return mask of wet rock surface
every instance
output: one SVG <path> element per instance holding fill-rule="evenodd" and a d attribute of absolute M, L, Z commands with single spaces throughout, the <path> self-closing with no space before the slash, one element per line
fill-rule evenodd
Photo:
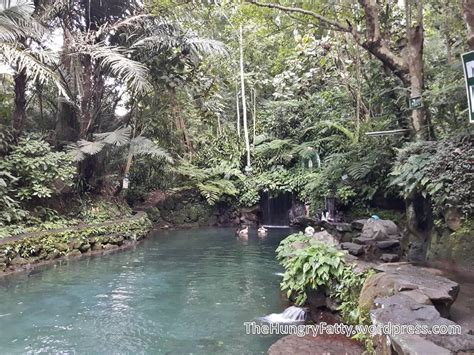
<path fill-rule="evenodd" d="M 400 292 L 414 290 L 427 297 L 436 308 L 440 312 L 442 316 L 449 316 L 449 310 L 452 304 L 455 300 L 459 291 L 459 285 L 455 282 L 441 276 L 437 275 L 437 270 L 419 267 L 406 263 L 394 263 L 390 264 L 384 264 L 376 266 L 376 269 L 384 272 L 374 275 L 367 280 L 361 292 L 359 305 L 367 309 L 371 307 L 374 299 L 383 296 L 389 296 Z"/>
<path fill-rule="evenodd" d="M 365 249 L 363 245 L 358 244 L 350 242 L 345 242 L 341 244 L 341 248 L 348 251 L 351 255 L 357 256 L 361 255 L 365 253 Z"/>
<path fill-rule="evenodd" d="M 364 353 L 364 349 L 360 343 L 343 335 L 317 335 L 319 336 L 306 335 L 303 337 L 299 337 L 296 335 L 288 335 L 274 343 L 269 349 L 268 354 L 273 355 L 304 354 L 313 355 L 339 355 L 343 354 L 350 355 L 359 355 Z"/>
<path fill-rule="evenodd" d="M 397 294 L 390 297 L 375 300 L 374 305 L 377 308 L 371 311 L 371 318 L 374 324 L 379 324 L 388 325 L 388 324 L 420 327 L 425 326 L 428 333 L 432 331 L 436 325 L 440 328 L 447 326 L 456 326 L 456 323 L 448 319 L 442 317 L 433 305 L 420 304 L 412 298 L 404 294 Z M 394 334 L 390 336 L 391 343 L 395 351 L 399 354 L 437 354 L 470 353 L 474 352 L 474 336 L 464 331 L 460 334 L 450 334 L 446 335 L 438 334 L 407 334 L 410 332 L 405 332 L 402 334 Z"/>
<path fill-rule="evenodd" d="M 474 350 L 474 336 L 465 328 L 446 328 L 448 326 L 458 326 L 455 322 L 449 319 L 450 310 L 459 293 L 459 284 L 445 277 L 441 276 L 442 272 L 436 269 L 416 266 L 409 263 L 391 263 L 374 266 L 376 270 L 381 272 L 372 276 L 366 280 L 359 299 L 359 306 L 370 311 L 370 316 L 373 324 L 388 326 L 410 326 L 423 331 L 415 333 L 406 329 L 399 334 L 393 332 L 389 334 L 377 335 L 373 337 L 377 354 L 397 355 L 420 354 L 472 354 Z M 450 334 L 438 334 L 433 329 L 450 329 Z"/>

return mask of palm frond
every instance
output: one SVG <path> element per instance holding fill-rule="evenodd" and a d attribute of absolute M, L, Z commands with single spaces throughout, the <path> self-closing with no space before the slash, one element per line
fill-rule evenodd
<path fill-rule="evenodd" d="M 82 46 L 81 50 L 82 54 L 88 54 L 94 59 L 100 61 L 103 66 L 111 75 L 121 79 L 128 84 L 130 88 L 138 92 L 145 92 L 151 89 L 151 85 L 148 80 L 148 70 L 146 66 L 127 57 L 127 50 L 121 47 L 110 46 L 99 43 L 101 44 L 87 45 Z"/>
<path fill-rule="evenodd" d="M 353 143 L 356 143 L 358 140 L 358 136 L 357 132 L 353 132 L 350 128 L 348 128 L 341 124 L 336 122 L 325 120 L 327 121 L 323 121 L 319 122 L 315 125 L 305 130 L 305 134 L 306 133 L 310 131 L 315 130 L 318 132 L 323 133 L 328 129 L 333 129 L 339 132 L 340 133 Z"/>
<path fill-rule="evenodd" d="M 149 155 L 166 160 L 168 162 L 172 164 L 173 160 L 170 154 L 164 149 L 160 147 L 151 140 L 147 138 L 142 136 L 134 137 L 130 142 L 130 150 L 134 155 L 138 155 L 142 154 L 145 155 Z"/>
<path fill-rule="evenodd" d="M 32 36 L 37 37 L 44 32 L 43 27 L 31 17 L 34 10 L 34 6 L 32 2 L 26 1 L 19 1 L 13 6 L 8 6 L 9 4 L 4 1 L 3 6 L 0 3 L 0 41 L 14 41 L 19 38 L 24 37 L 30 37 Z"/>
<path fill-rule="evenodd" d="M 287 150 L 292 148 L 293 147 L 293 143 L 292 139 L 275 139 L 268 142 L 266 142 L 262 143 L 255 147 L 255 153 L 262 155 L 272 154 L 278 151 Z"/>
<path fill-rule="evenodd" d="M 46 82 L 51 82 L 55 84 L 63 96 L 70 97 L 68 90 L 67 85 L 59 74 L 55 67 L 55 62 L 58 60 L 57 53 L 44 50 L 36 52 L 20 47 L 18 44 L 6 42 L 0 42 L 0 62 L 4 62 L 6 64 L 14 64 L 17 71 L 26 70 L 28 76 L 31 81 L 36 81 L 41 83 Z"/>
<path fill-rule="evenodd" d="M 129 126 L 121 128 L 114 131 L 102 133 L 94 134 L 94 138 L 104 143 L 113 145 L 118 146 L 122 146 L 129 143 L 132 132 L 132 128 Z"/>
<path fill-rule="evenodd" d="M 204 38 L 196 36 L 192 36 L 185 39 L 185 45 L 189 47 L 191 50 L 196 52 L 200 54 L 217 55 L 227 55 L 227 50 L 225 46 L 222 42 L 216 40 Z"/>
<path fill-rule="evenodd" d="M 87 155 L 94 155 L 100 152 L 104 147 L 105 143 L 98 141 L 93 142 L 84 140 L 79 140 L 79 141 L 68 145 L 67 149 L 68 153 L 74 161 L 83 161 Z"/>

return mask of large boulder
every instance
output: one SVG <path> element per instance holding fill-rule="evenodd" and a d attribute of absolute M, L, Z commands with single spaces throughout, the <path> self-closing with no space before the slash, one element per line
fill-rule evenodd
<path fill-rule="evenodd" d="M 325 230 L 323 231 L 317 232 L 313 234 L 313 238 L 323 243 L 335 246 L 337 247 L 339 244 L 335 237 L 326 231 Z"/>
<path fill-rule="evenodd" d="M 363 245 L 358 244 L 350 242 L 345 242 L 341 244 L 341 248 L 348 251 L 351 255 L 357 256 L 361 255 L 365 253 L 365 249 Z"/>
<path fill-rule="evenodd" d="M 379 241 L 391 239 L 396 239 L 400 238 L 400 231 L 397 225 L 393 221 L 387 220 L 380 220 L 368 219 L 364 225 L 362 229 L 361 237 Z"/>
<path fill-rule="evenodd" d="M 401 293 L 385 298 L 375 299 L 375 308 L 370 313 L 373 324 L 381 326 L 413 326 L 423 331 L 419 335 L 409 331 L 399 332 L 392 332 L 390 335 L 386 334 L 382 335 L 385 341 L 379 341 L 379 343 L 390 343 L 397 354 L 401 355 L 416 354 L 472 354 L 474 350 L 474 335 L 469 334 L 464 331 L 454 334 L 429 334 L 434 328 L 434 326 L 448 327 L 452 330 L 460 329 L 458 325 L 452 321 L 442 317 L 433 305 L 421 304 L 411 297 Z M 390 354 L 390 351 L 383 351 L 382 354 Z"/>
<path fill-rule="evenodd" d="M 384 272 L 376 274 L 368 278 L 365 282 L 359 298 L 359 306 L 365 309 L 371 309 L 376 298 L 392 296 L 396 293 L 405 291 L 416 290 L 427 297 L 444 318 L 448 316 L 450 307 L 457 297 L 459 290 L 459 285 L 455 282 L 438 275 L 436 270 L 428 268 L 417 267 L 407 263 L 395 263 L 391 264 L 383 264 L 375 268 Z"/>

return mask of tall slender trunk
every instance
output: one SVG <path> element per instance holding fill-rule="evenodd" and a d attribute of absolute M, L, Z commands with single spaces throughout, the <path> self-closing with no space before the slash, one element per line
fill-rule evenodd
<path fill-rule="evenodd" d="M 243 125 L 245 142 L 247 155 L 247 160 L 246 171 L 251 171 L 251 165 L 250 146 L 248 130 L 247 117 L 247 110 L 245 92 L 244 66 L 243 45 L 243 29 L 241 24 L 240 26 L 240 35 L 239 39 L 240 55 L 240 69 L 241 85 L 242 103 L 242 107 Z"/>
<path fill-rule="evenodd" d="M 406 9 L 407 13 L 406 17 L 407 25 L 407 60 L 410 88 L 410 97 L 422 97 L 424 86 L 424 68 L 423 57 L 424 39 L 423 16 L 423 9 L 422 0 L 405 0 Z M 407 225 L 409 245 L 408 256 L 409 260 L 416 261 L 424 261 L 426 258 L 426 254 L 431 233 L 433 229 L 433 222 L 431 201 L 417 192 L 416 192 L 406 198 L 406 207 Z M 423 104 L 420 108 L 413 109 L 411 120 L 415 140 L 420 141 L 428 140 L 434 138 L 430 121 L 429 112 Z M 414 7 L 416 18 L 412 19 L 412 11 Z M 410 6 L 412 1 L 416 1 L 416 6 Z M 411 23 L 415 20 L 415 24 Z"/>
<path fill-rule="evenodd" d="M 84 55 L 81 59 L 81 63 L 83 68 L 82 83 L 82 94 L 80 100 L 80 138 L 87 139 L 87 137 L 91 128 L 92 120 L 93 115 L 92 115 L 94 91 L 93 90 L 93 74 L 92 61 L 90 55 Z"/>
<path fill-rule="evenodd" d="M 257 95 L 255 87 L 253 90 L 253 101 L 252 99 L 253 107 L 252 115 L 253 121 L 253 141 L 252 139 L 253 145 L 255 145 L 256 135 L 256 114 L 257 116 L 256 109 L 256 97 Z"/>
<path fill-rule="evenodd" d="M 57 142 L 67 142 L 76 141 L 79 137 L 79 128 L 78 113 L 75 106 L 60 94 L 58 100 L 55 132 Z M 65 71 L 71 79 L 68 83 L 75 97 L 76 93 L 76 87 L 73 83 L 72 72 L 72 58 L 69 52 L 70 48 L 73 48 L 74 40 L 70 30 L 72 25 L 69 17 L 65 16 L 63 20 L 63 49 L 60 60 L 61 64 Z"/>
<path fill-rule="evenodd" d="M 26 69 L 23 69 L 15 75 L 14 80 L 15 104 L 15 108 L 12 117 L 12 125 L 16 132 L 16 135 L 20 135 L 24 127 L 25 122 L 26 118 L 26 92 L 27 78 Z"/>
<path fill-rule="evenodd" d="M 236 84 L 236 104 L 237 122 L 237 132 L 239 139 L 241 135 L 240 123 L 241 119 L 240 115 L 240 111 L 239 94 L 238 87 Z"/>

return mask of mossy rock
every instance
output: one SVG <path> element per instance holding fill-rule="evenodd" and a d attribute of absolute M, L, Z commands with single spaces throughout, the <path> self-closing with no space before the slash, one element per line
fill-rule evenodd
<path fill-rule="evenodd" d="M 77 249 L 79 249 L 82 244 L 82 241 L 79 239 L 74 239 L 70 241 L 69 240 L 68 246 L 70 250 Z"/>
<path fill-rule="evenodd" d="M 10 264 L 13 266 L 22 266 L 30 263 L 32 262 L 28 259 L 26 259 L 21 257 L 17 257 L 10 261 Z"/>
<path fill-rule="evenodd" d="M 57 243 L 55 246 L 56 249 L 61 252 L 65 252 L 69 250 L 69 248 L 68 244 L 64 243 Z"/>
<path fill-rule="evenodd" d="M 84 253 L 90 250 L 91 246 L 89 243 L 83 243 L 79 248 L 80 252 Z"/>
<path fill-rule="evenodd" d="M 69 257 L 76 257 L 81 255 L 81 252 L 78 250 L 76 249 L 71 251 L 66 255 Z"/>
<path fill-rule="evenodd" d="M 103 250 L 110 250 L 118 248 L 118 246 L 114 244 L 106 244 L 104 245 L 103 246 Z"/>
<path fill-rule="evenodd" d="M 124 240 L 124 237 L 121 235 L 116 235 L 109 238 L 109 243 L 118 245 L 122 245 Z"/>
<path fill-rule="evenodd" d="M 103 247 L 102 243 L 97 242 L 93 244 L 91 249 L 93 250 L 91 251 L 96 251 L 104 249 L 103 248 Z"/>
<path fill-rule="evenodd" d="M 474 268 L 474 224 L 471 220 L 464 223 L 462 227 L 457 230 L 456 232 L 450 233 L 447 229 L 432 236 L 430 246 L 428 252 L 428 259 L 433 260 L 449 260 L 462 267 L 471 270 Z"/>
<path fill-rule="evenodd" d="M 61 253 L 59 251 L 55 250 L 49 253 L 48 254 L 46 258 L 46 260 L 52 260 L 57 258 L 61 256 Z"/>
<path fill-rule="evenodd" d="M 157 207 L 153 207 L 146 210 L 146 212 L 151 220 L 154 222 L 158 222 L 160 220 L 161 216 L 161 211 Z"/>

